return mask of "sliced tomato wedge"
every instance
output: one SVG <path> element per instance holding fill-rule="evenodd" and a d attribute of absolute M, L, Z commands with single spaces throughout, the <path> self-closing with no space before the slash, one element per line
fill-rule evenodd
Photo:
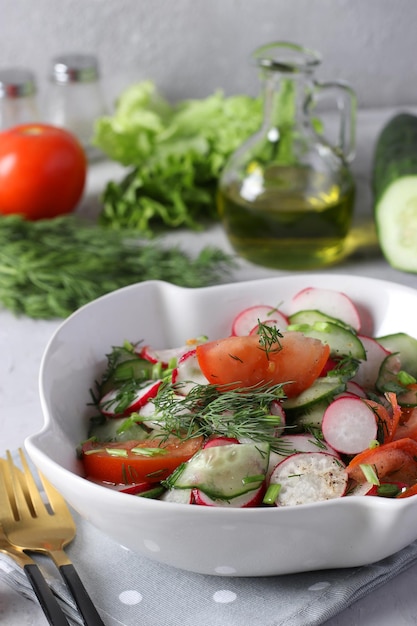
<path fill-rule="evenodd" d="M 284 333 L 279 344 L 274 344 L 268 352 L 260 343 L 259 336 L 233 336 L 199 345 L 196 349 L 197 358 L 202 371 L 210 383 L 217 385 L 226 385 L 228 389 L 235 389 L 241 387 L 250 387 L 260 384 L 274 384 L 285 383 L 284 388 L 285 394 L 289 397 L 296 396 L 311 385 L 320 374 L 327 361 L 329 354 L 329 346 L 325 345 L 316 339 L 306 337 L 301 333 L 293 331 Z"/>
<path fill-rule="evenodd" d="M 143 482 L 154 483 L 163 480 L 170 474 L 182 463 L 190 459 L 201 447 L 203 443 L 203 437 L 197 437 L 186 440 L 182 440 L 171 436 L 167 441 L 154 440 L 138 441 L 134 440 L 114 443 L 107 443 L 88 441 L 83 444 L 81 456 L 84 467 L 86 478 L 113 484 L 135 484 Z"/>

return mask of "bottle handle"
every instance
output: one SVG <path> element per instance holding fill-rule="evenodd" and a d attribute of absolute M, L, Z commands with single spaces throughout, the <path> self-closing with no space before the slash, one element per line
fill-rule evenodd
<path fill-rule="evenodd" d="M 314 82 L 314 88 L 310 95 L 307 104 L 307 109 L 310 110 L 314 107 L 321 101 L 325 99 L 334 101 L 336 105 L 336 109 L 338 113 L 338 120 L 339 124 L 336 133 L 336 144 L 331 147 L 343 157 L 345 161 L 349 162 L 353 160 L 355 153 L 356 115 L 357 100 L 355 91 L 347 84 L 341 81 L 335 82 Z"/>

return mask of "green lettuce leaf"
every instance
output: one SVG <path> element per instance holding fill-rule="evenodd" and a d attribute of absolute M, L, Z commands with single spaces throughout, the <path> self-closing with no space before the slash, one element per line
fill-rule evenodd
<path fill-rule="evenodd" d="M 131 87 L 121 94 L 113 115 L 101 118 L 96 123 L 94 142 L 108 157 L 131 168 L 121 183 L 110 181 L 103 194 L 103 209 L 100 219 L 102 223 L 116 229 L 123 228 L 136 229 L 143 235 L 152 236 L 161 225 L 172 228 L 182 227 L 199 228 L 208 219 L 216 219 L 215 192 L 218 178 L 230 154 L 249 136 L 259 128 L 261 121 L 261 100 L 242 95 L 226 97 L 219 91 L 203 99 L 184 100 L 172 106 L 159 94 L 151 81 L 145 81 Z"/>

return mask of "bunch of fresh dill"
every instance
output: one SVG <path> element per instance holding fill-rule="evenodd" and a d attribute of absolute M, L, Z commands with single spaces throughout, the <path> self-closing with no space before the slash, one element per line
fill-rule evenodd
<path fill-rule="evenodd" d="M 88 223 L 72 215 L 36 221 L 25 220 L 19 216 L 4 216 L 0 218 L 0 304 L 15 313 L 41 319 L 64 318 L 81 306 L 102 295 L 127 285 L 146 280 L 162 280 L 186 287 L 199 287 L 213 284 L 230 271 L 233 266 L 232 258 L 219 249 L 207 247 L 194 259 L 177 247 L 166 248 L 155 242 L 140 242 L 125 231 L 111 230 L 96 224 Z"/>

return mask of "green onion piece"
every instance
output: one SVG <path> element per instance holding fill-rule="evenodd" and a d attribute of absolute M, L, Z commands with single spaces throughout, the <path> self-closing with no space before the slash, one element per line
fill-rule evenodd
<path fill-rule="evenodd" d="M 368 464 L 360 464 L 360 467 L 367 481 L 368 482 L 374 485 L 380 486 L 380 482 L 378 477 L 373 466 Z"/>
<path fill-rule="evenodd" d="M 416 378 L 407 372 L 403 370 L 402 370 L 398 372 L 397 378 L 400 383 L 405 386 L 416 383 Z"/>
<path fill-rule="evenodd" d="M 280 492 L 281 488 L 281 484 L 270 484 L 267 490 L 263 499 L 263 504 L 269 505 L 273 505 L 275 504 Z"/>
<path fill-rule="evenodd" d="M 167 450 L 163 448 L 155 448 L 139 447 L 138 447 L 130 449 L 132 453 L 149 457 L 163 455 L 167 454 Z"/>
<path fill-rule="evenodd" d="M 380 485 L 379 485 L 377 489 L 377 494 L 378 496 L 387 497 L 394 497 L 401 493 L 401 489 L 398 485 L 391 483 L 385 483 Z"/>
<path fill-rule="evenodd" d="M 105 451 L 111 456 L 119 457 L 123 457 L 124 458 L 128 456 L 128 451 L 124 449 L 116 448 L 106 448 Z"/>
<path fill-rule="evenodd" d="M 162 370 L 162 363 L 159 361 L 153 365 L 152 370 L 151 378 L 154 380 L 157 380 L 161 378 Z"/>
<path fill-rule="evenodd" d="M 246 485 L 247 484 L 262 482 L 265 478 L 265 475 L 254 475 L 252 476 L 247 476 L 242 479 L 242 484 Z"/>
<path fill-rule="evenodd" d="M 377 440 L 372 440 L 369 445 L 369 449 L 373 449 L 379 447 L 380 445 L 379 441 Z"/>
<path fill-rule="evenodd" d="M 92 449 L 85 451 L 84 450 L 84 455 L 88 456 L 89 455 L 105 452 L 106 450 L 103 448 L 94 448 L 96 449 Z"/>
<path fill-rule="evenodd" d="M 157 486 L 153 488 L 143 492 L 136 494 L 137 497 L 149 498 L 150 499 L 155 499 L 157 498 L 165 492 L 165 489 L 161 486 Z"/>

